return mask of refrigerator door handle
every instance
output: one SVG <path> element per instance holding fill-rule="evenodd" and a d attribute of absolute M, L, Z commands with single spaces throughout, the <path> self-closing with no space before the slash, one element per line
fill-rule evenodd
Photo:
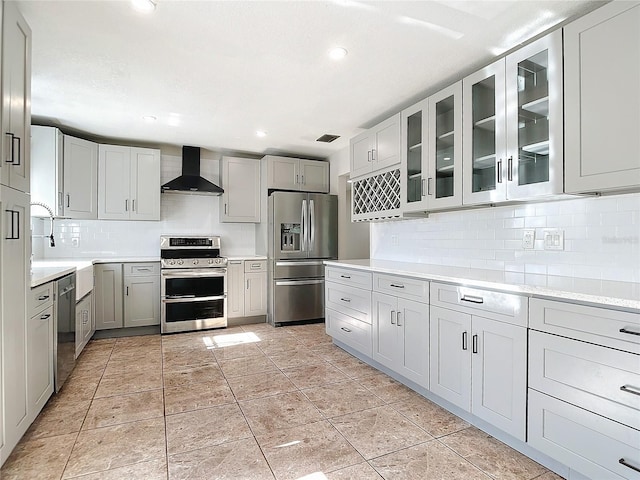
<path fill-rule="evenodd" d="M 315 209 L 314 200 L 311 199 L 309 202 L 310 224 L 310 245 L 309 250 L 312 251 L 315 247 Z"/>
<path fill-rule="evenodd" d="M 307 229 L 306 222 L 306 200 L 302 200 L 301 217 L 301 249 L 304 253 L 307 249 L 307 238 L 306 227 Z"/>

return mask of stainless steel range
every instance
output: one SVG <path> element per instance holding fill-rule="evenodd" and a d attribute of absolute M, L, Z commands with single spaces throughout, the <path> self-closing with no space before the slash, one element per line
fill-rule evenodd
<path fill-rule="evenodd" d="M 161 267 L 161 333 L 181 332 L 223 327 L 227 327 L 227 259 L 220 256 L 220 236 L 176 236 L 162 235 L 160 245 Z"/>

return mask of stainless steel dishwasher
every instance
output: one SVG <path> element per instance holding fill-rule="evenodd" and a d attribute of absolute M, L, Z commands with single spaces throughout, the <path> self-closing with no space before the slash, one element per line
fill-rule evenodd
<path fill-rule="evenodd" d="M 54 345 L 54 378 L 55 392 L 58 392 L 73 369 L 75 365 L 76 305 L 76 275 L 74 273 L 63 277 L 56 282 L 56 341 Z"/>

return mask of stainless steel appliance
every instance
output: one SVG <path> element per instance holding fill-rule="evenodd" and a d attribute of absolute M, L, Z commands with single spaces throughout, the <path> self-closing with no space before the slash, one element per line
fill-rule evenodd
<path fill-rule="evenodd" d="M 56 329 L 56 340 L 54 344 L 54 380 L 55 392 L 58 392 L 73 369 L 75 365 L 76 307 L 76 276 L 74 272 L 73 274 L 67 275 L 56 281 L 55 287 L 56 305 L 56 315 L 55 319 Z"/>
<path fill-rule="evenodd" d="M 324 318 L 324 274 L 323 259 L 337 259 L 337 196 L 325 194 L 286 192 L 277 191 L 270 195 L 268 201 L 268 224 L 269 284 L 268 309 L 268 321 L 275 326 L 283 323 Z"/>
<path fill-rule="evenodd" d="M 227 327 L 227 259 L 220 256 L 220 236 L 174 236 L 162 235 L 161 240 L 161 333 L 172 333 L 223 327 Z"/>

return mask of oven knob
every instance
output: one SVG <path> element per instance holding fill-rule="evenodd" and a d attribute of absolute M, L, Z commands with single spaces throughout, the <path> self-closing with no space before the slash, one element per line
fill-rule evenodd
<path fill-rule="evenodd" d="M 193 262 L 194 265 L 197 265 L 198 264 L 198 260 L 196 259 L 194 259 Z"/>
<path fill-rule="evenodd" d="M 208 262 L 209 264 L 213 264 L 214 262 L 214 260 L 213 259 L 209 259 Z"/>
<path fill-rule="evenodd" d="M 216 264 L 220 264 L 221 263 L 221 259 L 217 258 L 215 260 Z"/>
<path fill-rule="evenodd" d="M 173 265 L 175 264 L 175 260 L 170 260 L 168 261 L 169 265 Z"/>
<path fill-rule="evenodd" d="M 180 265 L 182 265 L 184 263 L 182 259 L 178 259 L 180 260 L 177 260 L 177 264 Z"/>

